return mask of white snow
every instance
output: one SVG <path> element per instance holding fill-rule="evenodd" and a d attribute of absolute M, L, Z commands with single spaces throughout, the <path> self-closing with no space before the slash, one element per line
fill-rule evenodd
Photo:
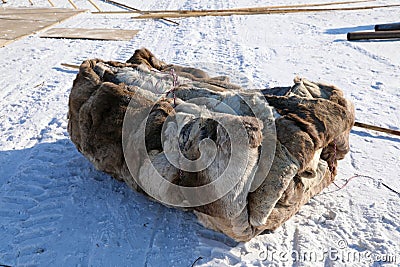
<path fill-rule="evenodd" d="M 400 196 L 384 186 L 400 191 L 400 137 L 354 127 L 350 137 L 351 151 L 340 163 L 336 183 L 340 185 L 355 174 L 365 175 L 353 179 L 340 191 L 333 185 L 314 198 L 282 227 L 272 234 L 258 236 L 248 243 L 236 243 L 223 235 L 201 227 L 192 213 L 164 207 L 131 190 L 127 186 L 96 170 L 73 146 L 66 131 L 68 95 L 77 71 L 63 67 L 59 63 L 80 64 L 84 59 L 97 58 L 107 60 L 126 61 L 138 47 L 146 47 L 167 62 L 213 68 L 220 74 L 227 74 L 239 82 L 259 88 L 281 85 L 291 85 L 295 74 L 316 81 L 325 81 L 339 86 L 355 104 L 357 121 L 400 130 L 400 41 L 394 40 L 349 42 L 345 40 L 347 31 L 372 29 L 375 24 L 398 22 L 400 8 L 376 9 L 378 10 L 176 19 L 181 26 L 175 26 L 159 20 L 132 20 L 130 15 L 107 15 L 81 14 L 56 26 L 94 28 L 139 29 L 140 33 L 129 42 L 50 39 L 40 39 L 37 34 L 19 40 L 0 49 L 0 264 L 15 266 L 190 266 L 200 257 L 194 266 L 400 266 Z M 147 0 L 123 2 L 143 10 L 225 8 L 299 3 L 294 0 L 217 1 L 213 0 Z M 27 0 L 9 0 L 4 6 L 30 6 Z M 398 0 L 383 0 L 352 5 L 396 4 Z M 96 11 L 86 0 L 74 0 L 78 7 Z M 104 10 L 120 10 L 115 6 L 94 0 Z M 52 0 L 57 7 L 71 7 L 67 0 Z M 46 0 L 33 0 L 34 6 L 50 7 Z"/>

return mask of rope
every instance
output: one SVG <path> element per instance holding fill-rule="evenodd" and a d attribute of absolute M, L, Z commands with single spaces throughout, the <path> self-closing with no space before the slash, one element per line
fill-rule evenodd
<path fill-rule="evenodd" d="M 376 181 L 377 180 L 372 177 L 367 175 L 358 174 L 354 174 L 354 175 L 347 179 L 344 184 L 340 186 L 333 182 L 333 184 L 338 188 L 335 190 L 324 193 L 323 193 L 320 195 L 330 194 L 341 190 L 347 186 L 350 182 L 352 180 L 359 177 L 362 177 L 370 179 L 374 181 Z M 379 184 L 380 184 L 391 191 L 396 194 L 400 197 L 400 192 L 395 190 L 384 183 L 380 181 L 379 180 Z"/>
<path fill-rule="evenodd" d="M 334 155 L 330 163 L 332 164 L 329 165 L 329 169 L 331 173 L 331 181 L 334 181 L 334 172 L 336 168 L 337 149 L 337 143 L 335 139 L 334 140 Z M 336 185 L 334 182 L 333 183 Z"/>
<path fill-rule="evenodd" d="M 338 189 L 334 191 L 338 191 L 342 189 L 347 186 L 352 179 L 363 176 L 366 177 L 373 179 L 372 177 L 362 175 L 356 174 L 354 175 L 346 180 L 346 181 L 342 186 L 338 186 L 334 181 L 333 183 Z"/>
<path fill-rule="evenodd" d="M 338 189 L 334 191 L 338 191 L 344 188 L 350 181 L 351 180 L 357 177 L 356 175 L 350 178 L 346 181 L 344 185 L 340 186 L 335 183 L 334 178 L 334 172 L 336 168 L 337 149 L 337 143 L 335 139 L 334 140 L 334 155 L 330 163 L 329 168 L 329 169 L 331 173 L 331 180 L 332 182 Z"/>
<path fill-rule="evenodd" d="M 331 173 L 331 178 L 332 182 L 337 188 L 338 189 L 325 193 L 326 194 L 327 194 L 339 191 L 346 187 L 350 182 L 352 180 L 359 177 L 363 177 L 368 178 L 374 181 L 376 180 L 373 177 L 365 175 L 357 174 L 355 174 L 346 180 L 344 184 L 340 186 L 336 183 L 334 181 L 334 172 L 336 167 L 337 149 L 337 143 L 335 139 L 334 140 L 334 155 L 331 161 L 330 162 L 329 169 Z M 391 191 L 395 193 L 400 197 L 400 192 L 397 191 L 393 189 L 384 183 L 382 182 L 379 183 Z"/>
<path fill-rule="evenodd" d="M 335 177 L 334 176 L 334 172 L 336 168 L 337 150 L 337 143 L 335 138 L 334 140 L 334 155 L 330 163 L 329 168 L 329 169 L 331 173 L 331 180 L 332 182 L 338 189 L 331 192 L 329 193 L 335 192 L 341 190 L 348 185 L 351 180 L 355 178 L 361 176 L 357 174 L 353 176 L 346 180 L 346 182 L 341 186 L 340 186 L 334 181 Z"/>
<path fill-rule="evenodd" d="M 174 69 L 172 68 L 170 72 L 171 77 L 172 75 L 173 81 L 173 88 L 170 90 L 166 92 L 166 96 L 167 96 L 171 93 L 172 93 L 174 102 L 174 107 L 176 107 L 176 96 L 175 91 L 178 86 L 179 86 L 178 77 L 176 74 Z"/>
<path fill-rule="evenodd" d="M 174 69 L 173 68 L 170 70 L 170 74 L 172 77 L 173 81 L 173 85 L 172 89 L 166 92 L 166 96 L 168 96 L 168 94 L 172 93 L 174 102 L 173 104 L 175 109 L 176 105 L 176 96 L 175 91 L 178 86 L 179 86 L 178 77 L 176 74 Z M 179 177 L 182 182 L 184 176 L 183 173 L 182 169 L 179 169 Z M 196 263 L 197 259 L 196 261 L 193 263 Z"/>

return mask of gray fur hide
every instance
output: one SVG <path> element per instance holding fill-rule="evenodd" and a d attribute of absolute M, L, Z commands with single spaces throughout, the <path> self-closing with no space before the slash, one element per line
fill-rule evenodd
<path fill-rule="evenodd" d="M 337 160 L 342 159 L 349 150 L 348 138 L 350 130 L 354 123 L 354 108 L 351 102 L 345 99 L 341 90 L 331 85 L 311 82 L 305 79 L 295 78 L 293 86 L 267 89 L 261 91 L 243 90 L 238 86 L 230 83 L 227 77 L 211 77 L 202 70 L 167 64 L 159 60 L 147 48 L 137 50 L 127 63 L 107 62 L 98 59 L 83 61 L 69 97 L 68 129 L 71 139 L 79 151 L 91 161 L 96 168 L 109 174 L 166 205 L 182 207 L 193 210 L 203 225 L 222 232 L 238 241 L 247 241 L 266 230 L 275 230 L 298 211 L 301 207 L 333 181 L 337 171 Z M 226 176 L 226 184 L 216 185 L 222 171 Z M 210 190 L 205 194 L 190 190 L 208 186 Z M 146 118 L 146 123 L 132 124 L 132 118 Z M 172 69 L 176 72 L 178 84 L 174 89 Z M 154 178 L 162 176 L 162 181 L 154 187 Z M 187 161 L 191 169 L 184 167 Z M 207 167 L 195 169 L 203 164 Z"/>

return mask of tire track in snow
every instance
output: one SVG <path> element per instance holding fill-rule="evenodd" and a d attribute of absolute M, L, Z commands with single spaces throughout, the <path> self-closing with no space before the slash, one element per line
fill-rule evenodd
<path fill-rule="evenodd" d="M 60 165 L 59 173 L 65 166 L 57 164 L 64 153 L 65 146 L 61 145 L 60 150 L 48 151 L 44 157 L 43 152 L 40 148 L 25 149 L 19 163 L 14 170 L 9 169 L 6 173 L 16 173 L 10 178 L 10 182 L 1 188 L 3 198 L 0 207 L 1 222 L 0 229 L 9 234 L 3 236 L 3 243 L 5 247 L 0 247 L 0 258 L 13 265 L 20 265 L 40 262 L 39 258 L 41 254 L 53 254 L 58 253 L 46 247 L 46 241 L 50 241 L 60 228 L 56 226 L 63 217 L 62 212 L 64 208 L 63 200 L 69 194 L 65 191 L 67 184 L 60 182 L 67 177 L 52 176 L 55 165 Z M 7 90 L 2 92 L 6 103 L 13 103 L 4 108 L 0 114 L 3 118 L 8 114 L 17 114 L 5 124 L 0 126 L 1 130 L 8 130 L 7 135 L 13 143 L 18 143 L 22 148 L 31 143 L 35 144 L 39 143 L 47 138 L 46 134 L 50 132 L 54 133 L 54 125 L 59 126 L 54 119 L 64 117 L 63 112 L 66 106 L 62 105 L 59 111 L 51 110 L 49 103 L 61 101 L 67 103 L 68 95 L 62 92 L 68 93 L 67 88 L 62 88 L 50 81 L 55 78 L 53 74 L 54 68 L 50 69 L 52 73 L 43 74 L 43 69 L 58 65 L 59 59 L 56 55 L 57 49 L 49 53 L 45 53 L 48 57 L 39 59 L 47 64 L 45 68 L 38 67 L 23 81 L 24 87 L 19 82 L 14 87 L 8 86 Z M 99 42 L 95 47 L 95 53 L 100 54 L 103 59 L 110 60 L 119 51 L 120 46 L 113 50 L 109 50 L 109 44 L 105 45 Z M 160 31 L 160 26 L 154 28 L 154 22 L 143 22 L 146 26 L 143 30 L 143 39 L 149 40 L 147 34 L 153 35 L 163 35 Z M 86 46 L 92 49 L 84 50 L 82 46 L 79 58 L 89 58 L 93 51 L 92 45 Z M 67 49 L 60 50 L 77 51 L 74 47 L 80 47 L 82 42 L 72 42 Z M 31 93 L 26 94 L 26 88 L 30 87 L 37 81 L 43 86 L 31 88 Z M 129 51 L 129 42 L 122 51 L 126 50 L 127 60 L 133 53 L 133 49 Z M 74 56 L 74 52 L 65 54 L 65 61 L 69 61 Z M 49 124 L 42 127 L 44 120 L 52 120 Z M 51 40 L 45 42 L 60 43 L 65 46 L 64 42 Z M 41 113 L 43 118 L 37 121 L 37 115 Z M 64 83 L 64 79 L 57 79 L 57 83 Z M 27 130 L 27 123 L 34 120 Z M 61 114 L 53 116 L 54 112 L 61 112 Z M 70 80 L 66 86 L 70 87 Z M 36 131 L 37 135 L 30 135 Z M 17 157 L 10 157 L 14 161 Z M 25 69 L 22 64 L 20 69 Z M 61 130 L 61 135 L 66 135 Z M 91 259 L 91 254 L 86 256 Z M 69 148 L 74 149 L 68 143 Z M 12 223 L 15 219 L 18 223 Z M 22 131 L 23 135 L 18 136 Z"/>
<path fill-rule="evenodd" d="M 65 114 L 60 116 L 66 118 L 66 113 L 65 108 L 68 101 L 68 91 L 72 84 L 70 80 L 66 81 L 67 80 L 63 75 L 62 70 L 56 67 L 60 60 L 56 55 L 56 50 L 52 51 L 47 51 L 49 60 L 39 63 L 31 72 L 27 80 L 22 84 L 17 82 L 14 89 L 2 96 L 6 104 L 0 112 L 0 116 L 4 116 L 6 119 L 0 123 L 0 127 L 5 134 L 2 138 L 6 148 L 12 148 L 17 144 L 17 148 L 31 146 L 37 143 L 37 137 L 50 120 L 54 119 L 54 114 Z M 72 55 L 71 51 L 66 53 L 65 57 L 68 58 Z M 8 114 L 13 114 L 12 118 Z M 44 43 L 39 45 L 46 46 Z M 26 66 L 20 66 L 24 69 Z M 69 74 L 74 74 L 74 71 Z M 22 52 L 21 57 L 24 56 Z"/>
<path fill-rule="evenodd" d="M 105 60 L 112 60 L 125 61 L 133 55 L 135 49 L 142 47 L 148 48 L 156 54 L 156 56 L 161 55 L 166 58 L 171 51 L 166 43 L 174 39 L 174 35 L 177 30 L 176 26 L 171 25 L 159 20 L 138 20 L 136 28 L 140 29 L 139 33 L 129 42 L 110 51 L 106 48 L 110 46 L 99 47 L 98 56 Z M 137 258 L 143 258 L 143 262 L 144 266 L 152 266 L 153 259 L 158 257 L 159 249 L 155 244 L 158 233 L 165 225 L 162 221 L 165 217 L 165 213 L 168 209 L 158 204 L 154 204 L 159 206 L 155 216 L 153 211 L 148 215 L 155 220 L 151 222 L 152 228 L 149 238 L 145 240 L 140 239 L 139 244 L 135 233 L 124 230 L 126 242 L 130 246 L 132 250 L 138 250 L 144 254 Z M 105 208 L 107 213 L 113 214 L 112 217 L 128 221 L 133 219 L 128 215 L 123 212 L 129 212 L 128 208 L 116 213 L 109 204 Z M 87 256 L 89 263 L 96 263 L 96 258 L 98 247 L 92 243 L 92 249 L 89 250 Z M 147 8 L 155 10 L 160 9 L 167 9 L 171 2 L 157 2 Z M 174 250 L 180 251 L 182 245 L 178 244 L 174 244 Z M 145 223 L 145 233 L 149 232 L 150 227 Z M 101 244 L 102 235 L 107 232 L 102 232 L 98 243 Z M 138 229 L 144 225 L 138 225 L 134 227 Z M 161 254 L 167 257 L 163 251 Z M 143 236 L 142 232 L 139 236 Z M 140 221 L 140 219 L 135 219 Z"/>
<path fill-rule="evenodd" d="M 299 229 L 300 228 L 296 227 L 293 234 L 292 245 L 292 251 L 294 251 L 300 254 L 301 253 L 300 246 L 300 242 L 299 237 L 300 239 Z M 300 266 L 298 261 L 295 261 L 292 266 Z"/>
<path fill-rule="evenodd" d="M 160 228 L 161 223 L 160 223 L 165 217 L 163 209 L 165 208 L 161 207 L 158 207 L 157 212 L 158 215 L 155 222 L 153 222 L 154 227 L 151 234 L 147 249 L 146 248 L 145 255 L 146 253 L 144 265 L 145 267 L 150 266 L 149 262 L 152 252 L 153 252 L 154 242 L 156 235 Z"/>
<path fill-rule="evenodd" d="M 344 42 L 344 45 L 354 50 L 355 50 L 361 54 L 378 62 L 385 65 L 386 66 L 396 69 L 400 69 L 400 66 L 397 65 L 392 63 L 392 62 L 384 57 L 380 56 L 370 52 L 367 50 L 350 42 Z"/>
<path fill-rule="evenodd" d="M 68 141 L 64 140 L 57 143 L 41 144 L 27 150 L 29 155 L 26 160 L 22 162 L 20 166 L 13 176 L 9 177 L 9 183 L 1 188 L 1 196 L 0 213 L 2 217 L 0 228 L 8 227 L 8 230 L 14 234 L 11 236 L 6 236 L 2 244 L 8 244 L 8 250 L 0 249 L 0 258 L 5 260 L 7 264 L 16 265 L 27 265 L 38 263 L 38 259 L 42 253 L 50 253 L 51 248 L 46 245 L 57 235 L 58 223 L 63 217 L 62 210 L 64 205 L 63 200 L 69 195 L 66 185 L 67 183 L 68 171 L 64 177 L 59 177 L 59 174 L 65 172 L 64 162 L 68 162 L 69 154 L 64 152 Z"/>

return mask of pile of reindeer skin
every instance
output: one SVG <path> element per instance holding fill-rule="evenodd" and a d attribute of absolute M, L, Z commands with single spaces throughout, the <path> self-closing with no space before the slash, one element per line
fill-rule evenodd
<path fill-rule="evenodd" d="M 247 241 L 266 230 L 275 230 L 298 211 L 311 198 L 333 182 L 336 175 L 337 161 L 343 158 L 349 150 L 349 132 L 354 123 L 354 108 L 351 102 L 344 98 L 341 90 L 334 86 L 295 78 L 293 87 L 281 87 L 262 90 L 245 90 L 229 81 L 228 77 L 211 77 L 205 72 L 199 69 L 167 64 L 159 60 L 147 49 L 143 48 L 135 51 L 134 55 L 125 63 L 94 59 L 83 62 L 75 80 L 70 94 L 68 132 L 78 150 L 94 164 L 96 168 L 107 173 L 164 204 L 193 210 L 202 224 L 207 227 L 222 232 L 238 241 Z M 189 170 L 174 163 L 186 160 L 194 161 L 200 159 L 208 162 L 205 168 Z M 198 189 L 217 181 L 225 170 L 228 181 L 226 188 L 224 183 L 209 187 L 207 191 L 187 191 L 187 188 Z M 207 139 L 214 143 L 215 156 L 211 156 L 201 149 Z M 134 118 L 146 118 L 145 124 L 133 123 Z M 153 186 L 160 176 L 165 180 Z M 227 191 L 221 195 L 218 186 Z M 229 164 L 236 161 L 243 164 Z"/>

